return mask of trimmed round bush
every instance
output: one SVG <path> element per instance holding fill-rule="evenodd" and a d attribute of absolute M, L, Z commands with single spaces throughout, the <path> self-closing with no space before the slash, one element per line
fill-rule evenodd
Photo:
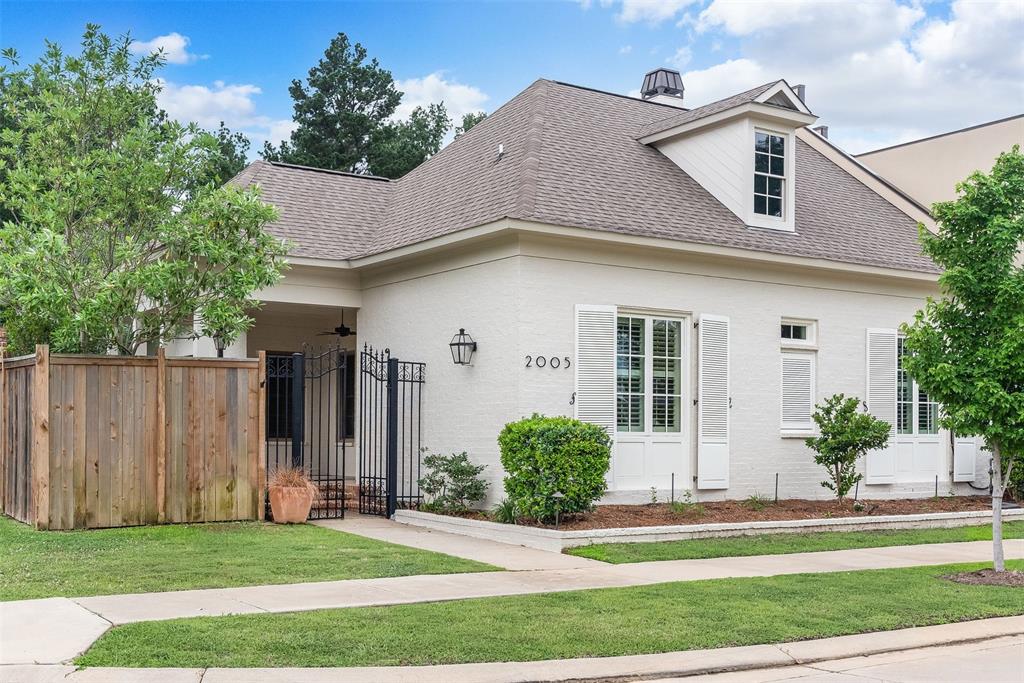
<path fill-rule="evenodd" d="M 504 484 L 506 493 L 522 516 L 545 521 L 553 520 L 557 510 L 564 514 L 590 511 L 606 490 L 605 476 L 610 466 L 610 437 L 598 426 L 565 417 L 550 417 L 535 415 L 506 425 L 498 437 L 502 464 L 506 473 Z M 559 492 L 564 496 L 560 501 L 553 496 Z"/>

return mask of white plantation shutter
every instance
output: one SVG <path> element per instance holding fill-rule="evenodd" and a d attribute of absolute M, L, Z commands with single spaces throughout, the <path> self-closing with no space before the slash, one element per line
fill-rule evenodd
<path fill-rule="evenodd" d="M 703 489 L 724 489 L 729 487 L 729 320 L 723 316 L 700 314 L 698 325 L 698 420 L 697 487 Z"/>
<path fill-rule="evenodd" d="M 812 414 L 814 409 L 815 357 L 812 353 L 783 353 L 781 360 L 781 385 L 782 389 L 781 402 L 781 428 L 792 430 L 809 430 L 813 428 Z"/>
<path fill-rule="evenodd" d="M 866 400 L 869 413 L 891 425 L 889 445 L 885 448 L 871 451 L 866 454 L 865 473 L 865 483 L 870 484 L 886 484 L 895 483 L 896 461 L 896 448 L 895 444 L 896 430 L 897 331 L 893 329 L 878 329 L 868 328 L 867 333 L 867 379 Z"/>
<path fill-rule="evenodd" d="M 615 368 L 616 308 L 612 306 L 577 304 L 575 311 L 575 345 L 576 351 L 575 374 L 575 417 L 579 420 L 601 426 L 612 436 L 615 428 L 616 372 Z"/>
<path fill-rule="evenodd" d="M 976 475 L 976 462 L 978 451 L 978 443 L 976 437 L 966 437 L 954 436 L 953 445 L 953 482 L 973 482 Z"/>

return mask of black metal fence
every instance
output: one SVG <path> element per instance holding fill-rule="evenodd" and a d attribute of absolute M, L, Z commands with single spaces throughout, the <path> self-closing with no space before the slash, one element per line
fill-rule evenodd
<path fill-rule="evenodd" d="M 360 356 L 359 508 L 362 514 L 375 514 L 390 517 L 397 508 L 417 508 L 421 501 L 418 481 L 421 475 L 422 389 L 425 379 L 425 363 L 404 361 L 391 357 L 388 349 L 378 351 L 365 346 Z"/>
<path fill-rule="evenodd" d="M 310 513 L 311 519 L 340 518 L 344 516 L 345 506 L 346 442 L 354 437 L 354 370 L 350 368 L 354 353 L 335 347 L 306 348 L 301 352 L 286 354 L 267 353 L 266 404 L 267 473 L 270 477 L 277 468 L 292 466 L 303 469 L 319 488 L 320 496 Z"/>

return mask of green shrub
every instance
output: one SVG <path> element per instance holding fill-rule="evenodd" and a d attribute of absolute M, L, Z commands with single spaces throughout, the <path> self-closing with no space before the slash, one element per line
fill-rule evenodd
<path fill-rule="evenodd" d="M 514 501 L 510 499 L 506 498 L 492 508 L 490 514 L 490 518 L 496 522 L 506 524 L 514 524 L 518 521 L 519 514 Z"/>
<path fill-rule="evenodd" d="M 686 516 L 690 516 L 699 518 L 704 515 L 704 506 L 700 503 L 694 500 L 691 492 L 688 490 L 683 492 L 680 500 L 672 502 L 670 506 L 673 513 Z"/>
<path fill-rule="evenodd" d="M 856 461 L 870 450 L 882 448 L 887 446 L 891 425 L 860 410 L 861 402 L 856 398 L 837 393 L 817 406 L 813 418 L 820 431 L 820 436 L 806 439 L 805 444 L 815 452 L 814 461 L 827 469 L 829 480 L 822 482 L 822 486 L 834 492 L 840 502 L 863 476 L 856 472 Z"/>
<path fill-rule="evenodd" d="M 768 506 L 774 504 L 774 500 L 766 496 L 762 495 L 757 492 L 755 492 L 742 502 L 745 506 L 754 511 L 762 511 Z"/>
<path fill-rule="evenodd" d="M 445 513 L 466 512 L 471 504 L 481 501 L 485 496 L 490 483 L 479 478 L 480 473 L 485 469 L 486 465 L 477 465 L 470 462 L 466 452 L 450 455 L 428 454 L 423 457 L 423 466 L 428 470 L 428 474 L 418 480 L 421 492 L 426 496 L 427 501 L 421 508 L 427 511 Z"/>
<path fill-rule="evenodd" d="M 557 511 L 568 514 L 590 511 L 606 490 L 605 476 L 610 464 L 610 437 L 598 426 L 565 417 L 548 417 L 535 415 L 506 425 L 498 437 L 502 464 L 506 472 L 504 486 L 509 499 L 513 501 L 521 515 L 543 521 L 554 520 Z M 557 492 L 563 495 L 561 501 L 554 497 Z"/>

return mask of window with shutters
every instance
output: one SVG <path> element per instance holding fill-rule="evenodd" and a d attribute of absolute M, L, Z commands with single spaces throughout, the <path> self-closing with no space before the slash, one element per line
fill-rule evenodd
<path fill-rule="evenodd" d="M 938 403 L 931 400 L 927 393 L 922 390 L 905 369 L 903 361 L 905 356 L 904 337 L 900 336 L 897 340 L 896 422 L 896 431 L 898 435 L 933 435 L 938 433 Z"/>
<path fill-rule="evenodd" d="M 681 321 L 650 316 L 622 315 L 617 317 L 616 352 L 616 422 L 618 432 L 680 432 L 682 427 L 683 370 L 682 365 L 683 335 Z"/>
<path fill-rule="evenodd" d="M 816 357 L 813 352 L 784 352 L 781 356 L 781 427 L 783 431 L 798 432 L 811 432 L 814 428 L 812 416 L 814 410 Z"/>

